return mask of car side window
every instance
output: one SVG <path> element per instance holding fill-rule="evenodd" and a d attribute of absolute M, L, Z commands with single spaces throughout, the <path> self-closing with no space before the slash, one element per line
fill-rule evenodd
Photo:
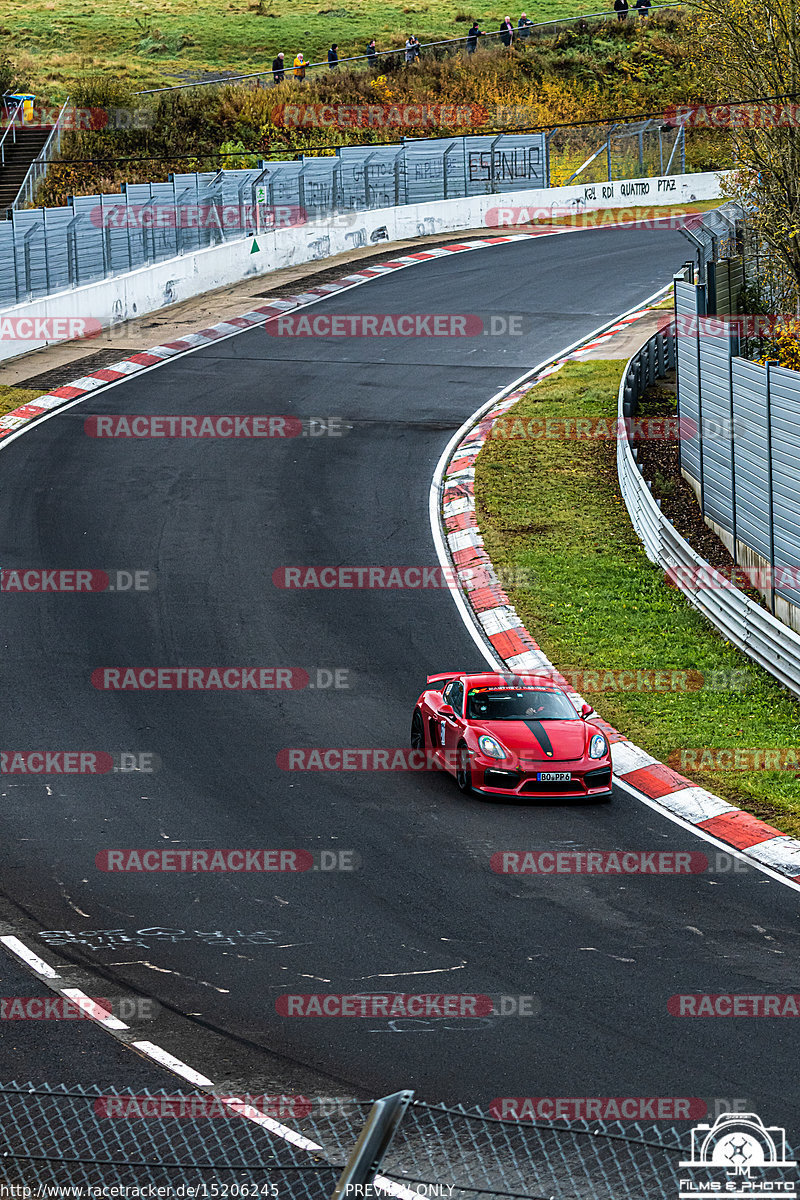
<path fill-rule="evenodd" d="M 451 681 L 444 688 L 442 694 L 444 703 L 451 704 L 451 698 L 455 684 L 455 683 Z"/>
<path fill-rule="evenodd" d="M 460 681 L 455 681 L 450 686 L 450 693 L 447 700 L 458 716 L 462 715 L 464 690 L 463 685 Z"/>

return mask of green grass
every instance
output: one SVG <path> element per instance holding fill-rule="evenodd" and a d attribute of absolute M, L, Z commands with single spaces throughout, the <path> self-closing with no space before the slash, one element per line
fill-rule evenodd
<path fill-rule="evenodd" d="M 744 688 L 670 693 L 605 692 L 590 696 L 602 716 L 662 762 L 676 749 L 702 747 L 791 747 L 800 745 L 800 705 L 768 675 L 728 643 L 664 579 L 663 573 L 650 564 L 634 531 L 618 489 L 613 441 L 528 440 L 497 437 L 487 440 L 477 462 L 476 489 L 478 516 L 487 550 L 496 568 L 525 571 L 532 584 L 509 594 L 526 627 L 559 669 L 691 669 L 702 673 L 743 671 Z M 614 418 L 622 363 L 599 361 L 569 365 L 527 393 L 506 418 Z M 800 836 L 800 778 L 789 772 L 685 772 L 701 785 L 795 836 Z"/>
<path fill-rule="evenodd" d="M 42 389 L 36 390 L 6 386 L 0 386 L 0 416 L 4 415 L 23 405 L 31 402 L 43 393 Z"/>
<path fill-rule="evenodd" d="M 244 73 L 268 68 L 279 49 L 290 59 L 301 49 L 308 60 L 325 60 L 328 45 L 337 40 L 341 54 L 363 53 L 368 41 L 375 36 L 380 50 L 401 46 L 411 31 L 423 41 L 466 36 L 467 24 L 454 18 L 463 12 L 485 18 L 485 29 L 496 30 L 507 10 L 480 6 L 473 11 L 459 3 L 445 4 L 412 0 L 407 4 L 386 4 L 366 0 L 318 5 L 320 0 L 131 0 L 123 6 L 111 0 L 7 0 L 0 18 L 0 37 L 32 86 L 56 97 L 66 80 L 101 73 L 148 88 L 204 72 L 224 70 Z M 534 22 L 593 11 L 593 5 L 577 0 L 534 0 L 526 10 Z"/>

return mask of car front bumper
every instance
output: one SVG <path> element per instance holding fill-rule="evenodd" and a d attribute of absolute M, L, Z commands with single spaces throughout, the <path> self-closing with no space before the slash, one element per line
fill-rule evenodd
<path fill-rule="evenodd" d="M 473 789 L 482 794 L 526 798 L 559 799 L 594 799 L 606 797 L 611 794 L 613 778 L 611 764 L 601 764 L 587 768 L 569 768 L 573 778 L 568 781 L 541 781 L 536 778 L 537 772 L 522 768 L 512 769 L 494 766 L 473 766 Z"/>

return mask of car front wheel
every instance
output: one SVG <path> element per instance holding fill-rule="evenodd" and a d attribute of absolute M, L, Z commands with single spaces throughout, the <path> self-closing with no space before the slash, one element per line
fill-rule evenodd
<path fill-rule="evenodd" d="M 466 745 L 462 743 L 458 748 L 458 760 L 456 774 L 456 783 L 462 793 L 469 794 L 472 790 L 472 778 L 471 771 L 470 754 Z"/>
<path fill-rule="evenodd" d="M 412 721 L 410 743 L 412 749 L 421 750 L 425 748 L 425 736 L 423 719 L 421 713 L 417 710 L 414 714 Z"/>

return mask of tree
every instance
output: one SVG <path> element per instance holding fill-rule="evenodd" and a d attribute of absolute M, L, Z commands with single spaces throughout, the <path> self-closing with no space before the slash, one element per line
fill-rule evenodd
<path fill-rule="evenodd" d="M 800 0 L 695 0 L 693 25 L 695 45 L 695 65 L 711 101 L 754 101 L 729 110 L 728 120 L 736 173 L 725 189 L 731 198 L 741 201 L 748 214 L 748 224 L 779 257 L 800 287 L 800 44 Z M 786 97 L 782 102 L 758 102 L 760 97 Z"/>

